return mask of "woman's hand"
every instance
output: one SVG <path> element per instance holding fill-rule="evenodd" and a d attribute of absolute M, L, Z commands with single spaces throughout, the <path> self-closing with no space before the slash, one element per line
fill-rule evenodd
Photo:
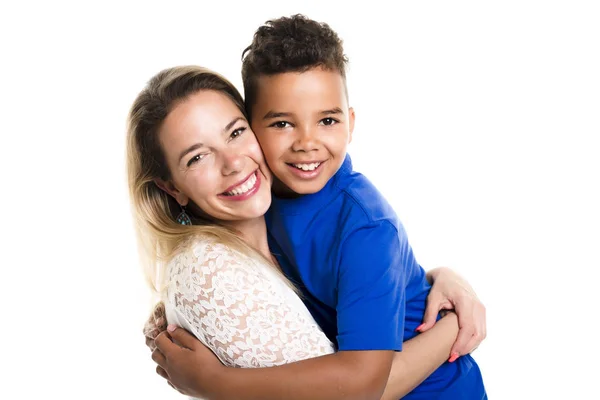
<path fill-rule="evenodd" d="M 428 272 L 427 277 L 433 281 L 431 290 L 427 299 L 427 306 L 423 323 L 417 330 L 424 333 L 435 324 L 438 313 L 442 310 L 454 310 L 458 317 L 459 333 L 451 351 L 450 361 L 454 361 L 459 356 L 472 353 L 486 337 L 486 308 L 481 302 L 468 282 L 449 268 L 441 267 Z"/>

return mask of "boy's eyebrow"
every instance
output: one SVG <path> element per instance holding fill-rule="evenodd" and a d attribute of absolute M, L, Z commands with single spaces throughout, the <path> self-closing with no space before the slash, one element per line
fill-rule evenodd
<path fill-rule="evenodd" d="M 288 112 L 281 112 L 269 111 L 263 116 L 263 120 L 276 118 L 283 117 L 288 117 L 292 114 Z"/>
<path fill-rule="evenodd" d="M 344 114 L 341 108 L 337 107 L 335 107 L 335 108 L 327 110 L 321 111 L 321 114 L 327 115 L 334 114 Z"/>
<path fill-rule="evenodd" d="M 292 113 L 286 112 L 281 112 L 269 111 L 264 115 L 263 120 L 271 119 L 275 118 L 284 117 L 288 117 L 292 115 Z M 337 114 L 344 114 L 341 108 L 337 107 L 330 109 L 321 111 L 320 114 L 326 115 Z"/>

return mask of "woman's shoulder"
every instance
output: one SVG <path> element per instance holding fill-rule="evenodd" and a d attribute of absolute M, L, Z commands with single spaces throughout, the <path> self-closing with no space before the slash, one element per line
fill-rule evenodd
<path fill-rule="evenodd" d="M 224 243 L 217 238 L 209 236 L 194 236 L 182 243 L 176 250 L 170 260 L 168 269 L 170 273 L 180 273 L 184 271 L 207 272 L 214 272 L 219 269 L 250 264 L 254 264 L 254 261 L 248 256 L 238 251 L 232 246 Z"/>
<path fill-rule="evenodd" d="M 200 256 L 212 252 L 231 253 L 232 249 L 214 237 L 206 235 L 196 235 L 188 238 L 180 244 L 174 252 L 173 259 L 185 254 Z"/>
<path fill-rule="evenodd" d="M 215 277 L 236 269 L 243 270 L 247 262 L 243 256 L 216 238 L 205 236 L 194 236 L 181 243 L 167 263 L 166 270 L 166 288 L 169 295 L 197 292 L 200 288 L 209 289 L 220 281 Z"/>

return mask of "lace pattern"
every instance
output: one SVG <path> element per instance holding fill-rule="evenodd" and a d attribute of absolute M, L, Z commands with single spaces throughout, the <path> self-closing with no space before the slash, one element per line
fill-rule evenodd
<path fill-rule="evenodd" d="M 275 366 L 332 353 L 335 348 L 316 323 L 305 306 L 295 293 L 286 285 L 282 278 L 267 265 L 244 255 L 224 245 L 208 240 L 200 240 L 188 249 L 175 256 L 168 266 L 170 282 L 167 288 L 167 302 L 188 325 L 194 335 L 212 350 L 225 365 L 239 367 L 264 367 Z"/>

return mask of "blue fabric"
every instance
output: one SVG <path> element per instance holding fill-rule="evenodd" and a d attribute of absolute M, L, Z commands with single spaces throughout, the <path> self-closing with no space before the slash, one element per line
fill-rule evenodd
<path fill-rule="evenodd" d="M 284 272 L 303 292 L 305 303 L 327 336 L 341 350 L 402 350 L 402 342 L 415 336 L 424 314 L 426 298 L 431 287 L 426 279 L 424 270 L 416 261 L 403 227 L 392 208 L 372 184 L 362 175 L 352 171 L 351 157 L 347 156 L 342 166 L 320 192 L 291 199 L 274 198 L 272 206 L 266 216 L 271 250 L 278 259 Z M 446 362 L 409 395 L 406 399 L 481 399 L 485 392 L 478 367 L 470 356 L 463 356 L 453 363 Z"/>

